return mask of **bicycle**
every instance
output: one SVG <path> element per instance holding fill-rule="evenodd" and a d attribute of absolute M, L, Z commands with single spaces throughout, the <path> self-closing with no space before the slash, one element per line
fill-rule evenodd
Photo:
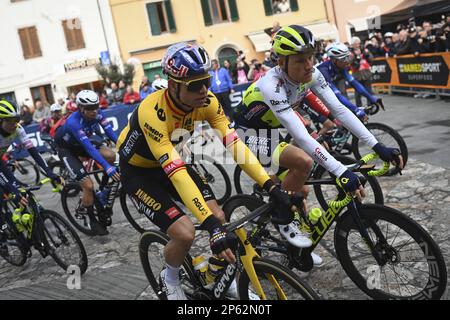
<path fill-rule="evenodd" d="M 32 192 L 38 190 L 46 183 L 50 182 L 49 178 L 42 180 L 37 186 L 29 186 L 21 188 L 21 191 L 28 196 L 29 203 L 27 208 L 17 208 L 10 198 L 3 203 L 2 210 L 0 216 L 0 256 L 6 261 L 12 265 L 17 266 L 22 266 L 32 254 L 31 250 L 33 247 L 45 258 L 50 255 L 60 267 L 67 271 L 70 266 L 77 266 L 82 274 L 86 272 L 88 265 L 88 260 L 84 246 L 76 232 L 64 218 L 54 211 L 44 209 L 40 204 Z M 22 220 L 18 223 L 13 222 L 13 216 Z"/>
<path fill-rule="evenodd" d="M 382 205 L 372 204 L 362 204 L 341 189 L 335 201 L 329 201 L 327 210 L 315 225 L 310 222 L 300 207 L 301 214 L 297 217 L 302 227 L 310 231 L 313 246 L 306 249 L 295 248 L 282 239 L 275 236 L 270 228 L 268 219 L 252 219 L 253 228 L 248 231 L 249 240 L 262 255 L 280 255 L 284 266 L 306 272 L 313 268 L 311 253 L 316 247 L 331 227 L 335 221 L 334 245 L 338 260 L 349 278 L 365 293 L 373 299 L 440 299 L 446 290 L 447 276 L 445 261 L 439 247 L 431 237 L 420 225 L 400 211 Z M 238 195 L 229 199 L 223 206 L 227 221 L 238 219 L 241 207 L 244 211 L 255 210 L 265 205 L 262 195 Z M 357 171 L 366 171 L 368 175 L 378 175 L 380 171 L 357 164 L 353 169 Z M 310 184 L 317 185 L 325 182 L 312 180 Z M 327 182 L 338 185 L 337 181 L 331 179 Z M 386 163 L 383 170 L 390 166 Z"/>
<path fill-rule="evenodd" d="M 101 225 L 105 228 L 112 225 L 113 206 L 117 197 L 120 198 L 121 207 L 127 219 L 133 224 L 134 220 L 131 216 L 130 211 L 127 206 L 133 206 L 127 201 L 128 197 L 126 193 L 120 186 L 120 182 L 112 181 L 101 169 L 89 171 L 87 175 L 103 174 L 99 186 L 94 192 L 94 214 Z M 61 190 L 61 200 L 63 209 L 70 222 L 79 230 L 85 234 L 90 235 L 97 235 L 92 231 L 92 227 L 88 216 L 82 205 L 81 196 L 82 190 L 79 182 L 70 182 Z"/>
<path fill-rule="evenodd" d="M 334 183 L 328 183 L 330 174 L 321 166 L 317 163 L 315 163 L 310 173 L 309 178 L 304 185 L 310 185 L 311 179 L 323 181 L 323 184 L 314 184 L 314 193 L 318 202 L 325 211 L 327 208 L 327 203 L 326 199 L 333 197 L 338 191 Z M 382 189 L 378 181 L 376 176 L 371 176 L 363 172 L 362 174 L 364 178 L 361 182 L 365 188 L 366 196 L 363 203 L 374 203 L 382 205 L 384 204 L 384 197 Z M 265 192 L 255 184 L 253 180 L 245 174 L 244 176 L 242 169 L 238 166 L 236 166 L 233 176 L 234 183 L 237 194 L 251 194 L 256 190 L 261 194 Z M 345 165 L 350 166 L 358 162 L 351 158 L 332 152 L 332 155 L 339 161 Z M 285 170 L 276 177 L 280 180 L 284 177 L 289 170 Z"/>
<path fill-rule="evenodd" d="M 191 254 L 188 254 L 184 260 L 180 273 L 180 277 L 184 291 L 188 299 L 219 300 L 226 298 L 226 292 L 238 272 L 238 292 L 240 300 L 248 300 L 254 292 L 261 300 L 277 299 L 286 300 L 290 298 L 296 300 L 313 300 L 320 299 L 313 289 L 292 271 L 273 261 L 260 257 L 249 240 L 243 226 L 252 220 L 269 214 L 274 204 L 267 204 L 249 215 L 233 223 L 226 225 L 227 233 L 236 233 L 238 245 L 233 248 L 237 259 L 236 265 L 227 264 L 211 284 L 205 284 L 193 267 Z M 153 290 L 159 299 L 165 300 L 167 297 L 159 280 L 160 273 L 166 265 L 163 254 L 163 249 L 170 239 L 165 233 L 157 230 L 150 230 L 141 235 L 139 246 L 140 259 L 145 273 Z M 196 230 L 201 230 L 200 226 L 196 225 Z"/>
<path fill-rule="evenodd" d="M 13 143 L 3 155 L 2 159 L 6 164 L 7 167 L 21 185 L 26 186 L 34 185 L 38 184 L 40 179 L 39 170 L 38 166 L 33 162 L 28 159 L 24 158 L 18 159 L 14 158 L 13 154 L 13 150 L 19 150 L 23 149 L 23 145 Z"/>

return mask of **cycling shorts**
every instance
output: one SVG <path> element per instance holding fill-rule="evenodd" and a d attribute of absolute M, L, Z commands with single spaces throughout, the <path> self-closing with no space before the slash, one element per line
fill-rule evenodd
<path fill-rule="evenodd" d="M 69 149 L 61 147 L 57 147 L 58 156 L 61 160 L 68 171 L 71 178 L 79 182 L 87 177 L 87 173 L 85 168 L 82 162 L 78 157 L 90 157 L 85 150 L 81 147 L 72 147 Z"/>
<path fill-rule="evenodd" d="M 122 185 L 138 210 L 142 213 L 164 232 L 174 223 L 185 214 L 175 201 L 182 202 L 181 198 L 165 172 L 162 168 L 144 168 L 133 166 L 121 160 L 120 163 Z M 188 173 L 202 194 L 205 201 L 215 200 L 214 193 L 203 177 L 190 165 L 186 164 L 186 168 Z"/>

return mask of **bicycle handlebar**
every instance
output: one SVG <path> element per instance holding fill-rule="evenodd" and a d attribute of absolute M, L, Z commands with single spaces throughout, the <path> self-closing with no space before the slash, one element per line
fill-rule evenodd
<path fill-rule="evenodd" d="M 384 162 L 384 164 L 383 168 L 376 170 L 372 170 L 367 173 L 369 176 L 374 177 L 379 177 L 384 175 L 388 172 L 390 167 L 390 163 L 388 162 Z M 366 164 L 380 157 L 376 154 L 374 153 L 366 155 L 367 156 L 362 157 L 360 161 L 362 164 Z"/>

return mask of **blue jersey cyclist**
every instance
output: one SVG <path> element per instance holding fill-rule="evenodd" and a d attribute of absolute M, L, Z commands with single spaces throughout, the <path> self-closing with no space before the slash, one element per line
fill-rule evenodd
<path fill-rule="evenodd" d="M 4 154 L 14 141 L 20 142 L 36 162 L 46 173 L 46 174 L 54 183 L 59 184 L 63 183 L 62 179 L 58 176 L 54 174 L 31 141 L 28 137 L 23 127 L 18 124 L 20 120 L 20 116 L 17 110 L 17 106 L 12 102 L 2 99 L 0 102 L 0 157 Z M 0 161 L 0 191 L 3 195 L 4 192 L 15 194 L 17 202 L 24 206 L 28 203 L 26 198 L 21 195 L 18 188 L 20 184 L 6 166 L 2 159 Z"/>
<path fill-rule="evenodd" d="M 91 142 L 89 138 L 95 134 L 101 136 L 100 128 L 102 128 L 110 140 L 116 143 L 117 137 L 112 128 L 112 125 L 108 122 L 103 113 L 99 108 L 99 99 L 96 93 L 90 90 L 82 90 L 77 94 L 76 101 L 79 111 L 75 112 L 69 117 L 64 125 L 57 129 L 55 136 L 55 142 L 57 146 L 59 156 L 69 171 L 72 178 L 80 182 L 83 193 L 81 202 L 82 207 L 77 209 L 77 213 L 81 215 L 89 218 L 91 231 L 99 235 L 107 235 L 106 227 L 110 222 L 105 220 L 99 221 L 95 218 L 93 205 L 94 203 L 94 186 L 83 165 L 81 159 L 90 158 L 94 159 L 114 181 L 120 181 L 120 175 L 114 165 L 116 159 L 116 155 L 114 151 L 103 145 L 97 149 Z"/>
<path fill-rule="evenodd" d="M 338 42 L 328 45 L 325 51 L 330 59 L 318 65 L 317 68 L 322 74 L 341 103 L 358 116 L 361 120 L 365 121 L 367 120 L 367 116 L 363 109 L 357 107 L 344 95 L 339 90 L 336 85 L 337 82 L 343 79 L 348 83 L 359 93 L 364 96 L 373 104 L 378 104 L 383 110 L 384 108 L 383 103 L 381 99 L 368 92 L 365 87 L 352 76 L 349 71 L 349 67 L 353 59 L 353 56 L 346 45 Z"/>

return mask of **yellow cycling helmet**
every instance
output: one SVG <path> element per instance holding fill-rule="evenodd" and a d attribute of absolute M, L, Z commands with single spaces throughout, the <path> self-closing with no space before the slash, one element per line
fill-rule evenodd
<path fill-rule="evenodd" d="M 13 118 L 20 118 L 20 114 L 17 112 L 17 108 L 15 104 L 5 99 L 1 99 L 3 100 L 0 100 L 0 119 Z"/>
<path fill-rule="evenodd" d="M 286 26 L 280 29 L 275 35 L 272 42 L 272 48 L 275 53 L 279 56 L 286 56 L 305 53 L 313 53 L 315 50 L 315 39 L 311 31 L 304 27 L 297 25 L 289 25 L 291 26 Z"/>

